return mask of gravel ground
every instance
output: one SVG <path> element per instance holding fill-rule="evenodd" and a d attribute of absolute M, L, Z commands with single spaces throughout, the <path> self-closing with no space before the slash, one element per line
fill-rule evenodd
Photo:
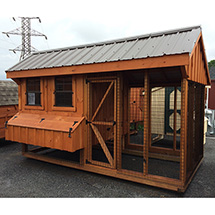
<path fill-rule="evenodd" d="M 106 197 L 125 197 L 123 198 L 132 197 L 211 197 L 215 197 L 215 137 L 208 137 L 205 147 L 204 158 L 203 162 L 192 181 L 186 192 L 182 194 L 166 190 L 140 184 L 92 173 L 56 165 L 35 160 L 26 158 L 21 155 L 21 144 L 0 140 L 0 197 L 8 198 L 9 197 L 41 197 L 39 198 L 48 197 L 50 198 L 55 197 Z"/>

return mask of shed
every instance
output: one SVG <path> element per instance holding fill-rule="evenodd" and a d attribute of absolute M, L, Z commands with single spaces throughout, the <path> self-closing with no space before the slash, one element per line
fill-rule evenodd
<path fill-rule="evenodd" d="M 167 31 L 103 42 L 38 52 L 33 54 L 6 71 L 8 78 L 12 78 L 19 85 L 19 113 L 8 122 L 6 132 L 6 139 L 23 143 L 23 155 L 27 157 L 127 180 L 177 191 L 184 192 L 198 168 L 203 158 L 204 93 L 206 85 L 210 85 L 210 79 L 202 35 L 201 26 L 195 26 L 186 28 Z M 46 153 L 47 148 L 61 153 L 65 151 L 70 152 L 69 159 L 54 157 Z M 71 160 L 74 154 L 76 159 Z"/>
<path fill-rule="evenodd" d="M 209 89 L 208 102 L 208 108 L 214 110 L 215 110 L 215 68 L 214 66 L 210 68 L 209 73 L 210 71 L 211 83 L 211 88 Z"/>
<path fill-rule="evenodd" d="M 208 126 L 207 128 L 208 134 L 212 134 L 212 136 L 215 132 L 215 67 L 213 66 L 212 66 L 209 71 L 211 80 L 211 84 L 210 88 L 207 89 L 206 113 L 206 117 L 208 118 Z"/>
<path fill-rule="evenodd" d="M 5 123 L 14 115 L 18 112 L 18 87 L 16 83 L 12 81 L 6 81 L 0 80 L 0 139 L 5 137 Z"/>

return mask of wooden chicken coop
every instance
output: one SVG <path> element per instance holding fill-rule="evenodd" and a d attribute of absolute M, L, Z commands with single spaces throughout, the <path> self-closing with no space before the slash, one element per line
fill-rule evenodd
<path fill-rule="evenodd" d="M 155 33 L 111 41 L 39 52 L 33 54 L 6 71 L 8 78 L 12 78 L 19 85 L 19 112 L 7 123 L 6 136 L 7 140 L 23 143 L 23 155 L 27 157 L 114 177 L 148 185 L 184 192 L 191 181 L 203 158 L 204 93 L 206 85 L 210 85 L 210 80 L 201 27 L 197 26 Z"/>
<path fill-rule="evenodd" d="M 0 80 L 0 139 L 4 138 L 5 136 L 5 122 L 6 124 L 8 120 L 18 112 L 18 87 L 16 83 L 12 81 L 8 81 Z"/>

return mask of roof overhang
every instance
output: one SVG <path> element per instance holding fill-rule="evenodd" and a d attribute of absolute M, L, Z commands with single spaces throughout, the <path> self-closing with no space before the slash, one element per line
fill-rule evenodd
<path fill-rule="evenodd" d="M 186 66 L 189 64 L 189 52 L 184 54 L 167 55 L 159 57 L 150 57 L 142 59 L 138 59 L 118 61 L 101 63 L 90 64 L 59 67 L 51 68 L 35 69 L 29 70 L 11 71 L 7 71 L 7 78 L 17 79 L 18 78 L 38 77 L 47 76 L 52 76 L 78 74 L 84 74 L 97 73 L 106 72 L 121 71 L 138 70 L 142 69 L 161 68 L 167 67 Z"/>

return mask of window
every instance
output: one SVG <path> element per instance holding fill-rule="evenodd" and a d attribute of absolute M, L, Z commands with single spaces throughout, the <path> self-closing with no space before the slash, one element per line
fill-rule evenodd
<path fill-rule="evenodd" d="M 27 105 L 37 106 L 41 106 L 41 100 L 40 83 L 40 78 L 28 78 L 26 81 L 26 97 Z"/>
<path fill-rule="evenodd" d="M 72 77 L 70 76 L 65 76 L 63 77 L 56 77 L 55 80 L 55 93 L 54 91 L 55 97 L 55 106 L 64 107 L 73 107 L 72 98 L 72 93 L 73 95 L 72 88 Z"/>

